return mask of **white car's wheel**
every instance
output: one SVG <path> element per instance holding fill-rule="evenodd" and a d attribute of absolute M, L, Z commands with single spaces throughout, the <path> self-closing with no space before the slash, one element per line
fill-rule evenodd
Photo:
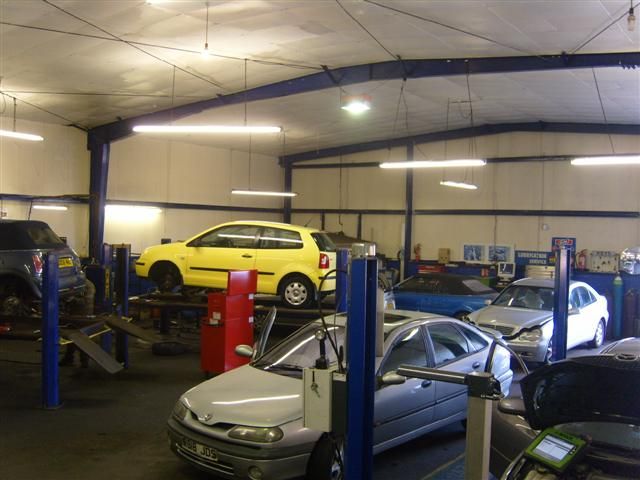
<path fill-rule="evenodd" d="M 602 346 L 604 342 L 606 333 L 606 329 L 604 321 L 601 319 L 598 324 L 598 325 L 594 334 L 594 338 L 589 342 L 589 348 L 598 348 Z"/>

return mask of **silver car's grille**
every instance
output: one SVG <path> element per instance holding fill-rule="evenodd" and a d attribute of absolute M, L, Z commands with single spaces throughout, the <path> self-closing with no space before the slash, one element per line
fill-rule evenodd
<path fill-rule="evenodd" d="M 229 464 L 218 461 L 203 458 L 182 447 L 182 446 L 176 443 L 176 449 L 179 454 L 191 462 L 199 464 L 208 469 L 218 471 L 218 472 L 233 476 L 234 475 L 234 471 L 233 467 Z"/>
<path fill-rule="evenodd" d="M 500 325 L 490 324 L 480 324 L 480 327 L 487 329 L 496 330 L 502 334 L 503 335 L 507 335 L 505 336 L 511 335 L 514 330 L 514 328 L 512 327 Z"/>

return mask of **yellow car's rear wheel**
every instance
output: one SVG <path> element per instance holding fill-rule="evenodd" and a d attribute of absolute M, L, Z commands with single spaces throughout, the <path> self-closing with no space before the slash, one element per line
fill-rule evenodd
<path fill-rule="evenodd" d="M 307 308 L 311 307 L 315 299 L 315 288 L 311 281 L 303 275 L 295 274 L 284 278 L 281 283 L 279 291 L 283 302 L 287 307 L 294 308 Z"/>

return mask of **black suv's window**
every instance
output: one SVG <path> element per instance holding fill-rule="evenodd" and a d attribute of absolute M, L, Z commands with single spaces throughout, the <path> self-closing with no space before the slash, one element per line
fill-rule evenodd
<path fill-rule="evenodd" d="M 57 248 L 66 244 L 56 235 L 46 223 L 37 221 L 23 221 L 17 222 L 9 221 L 7 222 L 0 222 L 0 249 L 5 250 L 20 250 Z"/>
<path fill-rule="evenodd" d="M 299 233 L 295 231 L 269 227 L 264 227 L 260 236 L 259 249 L 299 249 L 303 248 L 303 242 Z"/>
<path fill-rule="evenodd" d="M 255 248 L 259 227 L 246 225 L 232 225 L 219 228 L 204 235 L 197 240 L 196 245 L 203 247 L 236 248 Z"/>
<path fill-rule="evenodd" d="M 321 252 L 335 252 L 336 250 L 335 244 L 333 242 L 325 233 L 321 232 L 314 232 L 310 234 Z"/>

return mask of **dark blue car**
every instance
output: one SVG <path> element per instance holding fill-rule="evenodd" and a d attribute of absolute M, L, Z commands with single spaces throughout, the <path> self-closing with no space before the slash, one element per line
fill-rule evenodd
<path fill-rule="evenodd" d="M 498 294 L 497 292 L 473 277 L 446 273 L 419 273 L 396 285 L 393 289 L 397 309 L 421 311 L 461 318 L 465 315 L 486 306 L 486 301 L 494 299 Z"/>

